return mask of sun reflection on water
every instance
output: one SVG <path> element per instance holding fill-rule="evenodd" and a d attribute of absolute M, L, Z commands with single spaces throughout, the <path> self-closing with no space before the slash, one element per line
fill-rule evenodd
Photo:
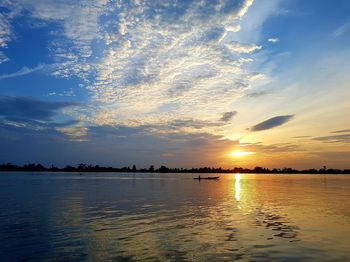
<path fill-rule="evenodd" d="M 235 197 L 236 201 L 240 202 L 238 201 L 240 201 L 241 188 L 240 181 L 241 175 L 242 174 L 238 173 L 236 174 L 235 175 Z"/>

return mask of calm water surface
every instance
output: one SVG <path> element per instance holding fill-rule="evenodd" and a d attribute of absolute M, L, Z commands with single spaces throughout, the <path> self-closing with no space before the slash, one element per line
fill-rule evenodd
<path fill-rule="evenodd" d="M 342 175 L 278 175 L 222 174 L 219 181 L 199 181 L 191 179 L 197 175 L 185 174 L 138 174 L 90 173 L 81 175 L 73 173 L 8 173 L 2 172 L 0 178 L 0 261 L 106 261 L 277 261 L 350 261 L 350 176 Z"/>

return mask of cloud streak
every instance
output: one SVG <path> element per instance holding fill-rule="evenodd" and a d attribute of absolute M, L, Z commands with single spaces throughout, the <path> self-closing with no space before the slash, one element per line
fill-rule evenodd
<path fill-rule="evenodd" d="M 2 96 L 0 99 L 0 114 L 4 117 L 15 117 L 34 120 L 41 120 L 45 121 L 49 120 L 56 114 L 61 110 L 68 107 L 77 106 L 77 103 L 65 102 L 53 102 L 43 101 L 31 98 L 19 97 L 14 97 Z"/>
<path fill-rule="evenodd" d="M 350 134 L 343 134 L 339 135 L 325 136 L 313 138 L 313 140 L 314 140 L 327 143 L 350 143 Z"/>
<path fill-rule="evenodd" d="M 336 29 L 333 33 L 332 36 L 335 38 L 337 38 L 343 35 L 350 30 L 350 22 L 345 24 L 344 24 Z"/>
<path fill-rule="evenodd" d="M 345 129 L 341 130 L 337 130 L 332 132 L 333 133 L 350 133 L 350 129 Z"/>
<path fill-rule="evenodd" d="M 273 43 L 276 43 L 280 41 L 280 39 L 278 38 L 270 38 L 266 41 Z"/>
<path fill-rule="evenodd" d="M 0 79 L 12 78 L 26 75 L 43 69 L 44 67 L 44 65 L 39 65 L 33 68 L 23 67 L 18 71 L 13 73 L 9 73 L 0 75 Z"/>
<path fill-rule="evenodd" d="M 244 96 L 250 98 L 254 98 L 263 97 L 268 95 L 272 92 L 270 91 L 264 90 L 262 91 L 257 91 L 249 93 L 248 93 Z"/>
<path fill-rule="evenodd" d="M 9 60 L 4 53 L 0 51 L 0 64 L 1 64 Z"/>
<path fill-rule="evenodd" d="M 220 120 L 221 121 L 227 122 L 231 120 L 237 113 L 237 111 L 231 111 L 229 112 L 225 112 L 222 116 Z"/>
<path fill-rule="evenodd" d="M 286 123 L 291 120 L 294 116 L 295 115 L 282 115 L 284 116 L 279 116 L 273 117 L 258 124 L 250 128 L 250 130 L 254 132 L 259 131 L 267 130 L 276 127 L 280 126 Z"/>

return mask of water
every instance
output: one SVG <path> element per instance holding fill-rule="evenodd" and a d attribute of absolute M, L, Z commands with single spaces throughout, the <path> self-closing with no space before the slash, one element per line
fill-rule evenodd
<path fill-rule="evenodd" d="M 0 261 L 138 261 L 342 261 L 350 261 L 350 176 L 342 175 L 282 175 L 222 174 L 219 181 L 193 180 L 194 174 L 151 174 L 89 173 L 80 175 L 75 173 L 8 173 L 2 172 L 0 178 Z"/>

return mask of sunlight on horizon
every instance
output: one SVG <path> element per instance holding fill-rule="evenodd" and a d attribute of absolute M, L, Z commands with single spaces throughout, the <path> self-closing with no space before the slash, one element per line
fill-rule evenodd
<path fill-rule="evenodd" d="M 251 152 L 239 151 L 235 151 L 230 153 L 229 152 L 228 156 L 233 157 L 242 157 L 250 155 L 253 155 L 257 153 L 255 152 Z"/>

